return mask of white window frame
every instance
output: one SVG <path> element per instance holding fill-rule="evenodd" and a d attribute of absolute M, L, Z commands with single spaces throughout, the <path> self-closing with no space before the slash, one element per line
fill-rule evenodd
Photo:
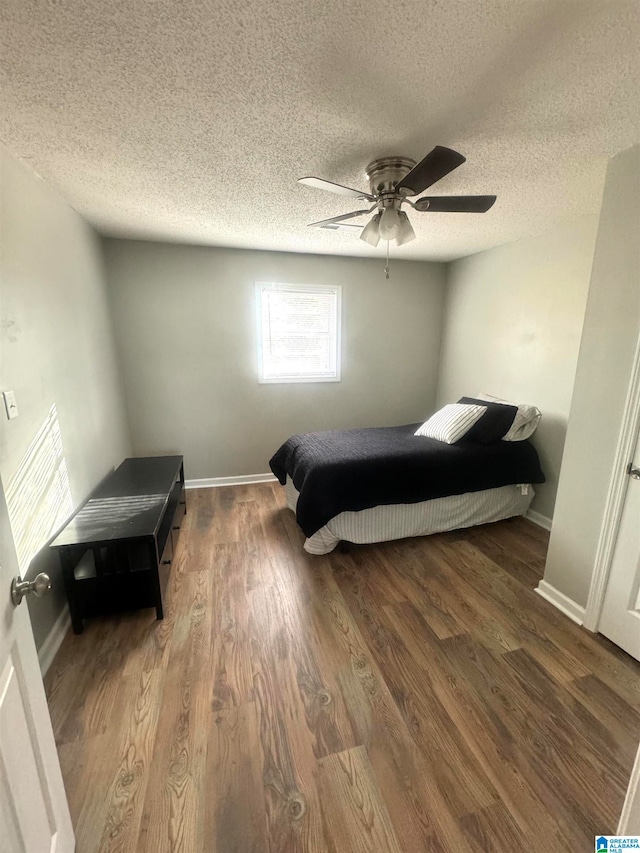
<path fill-rule="evenodd" d="M 337 382 L 341 382 L 341 305 L 342 287 L 338 285 L 287 284 L 272 282 L 255 282 L 256 319 L 258 350 L 258 380 L 260 384 L 275 384 Z M 315 376 L 311 375 L 290 377 L 265 377 L 263 371 L 264 364 L 263 357 L 262 306 L 262 290 L 310 293 L 329 293 L 336 296 L 336 332 L 335 343 L 336 349 L 335 374 L 330 376 Z"/>

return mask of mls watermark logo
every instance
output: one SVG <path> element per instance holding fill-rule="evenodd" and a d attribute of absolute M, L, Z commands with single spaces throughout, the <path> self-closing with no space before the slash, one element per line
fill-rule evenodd
<path fill-rule="evenodd" d="M 597 836 L 595 839 L 595 853 L 624 853 L 624 851 L 636 850 L 640 851 L 640 836 Z"/>

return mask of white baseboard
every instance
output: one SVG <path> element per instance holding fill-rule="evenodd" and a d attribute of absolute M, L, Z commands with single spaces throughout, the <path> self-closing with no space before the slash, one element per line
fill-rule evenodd
<path fill-rule="evenodd" d="M 246 475 L 212 478 L 197 479 L 185 480 L 185 489 L 210 488 L 238 485 L 262 483 L 267 482 L 276 482 L 275 476 L 269 472 L 262 474 Z"/>
<path fill-rule="evenodd" d="M 535 591 L 576 623 L 582 626 L 585 616 L 585 607 L 581 606 L 547 582 L 542 579 Z"/>
<path fill-rule="evenodd" d="M 65 605 L 37 653 L 41 672 L 43 678 L 48 670 L 65 636 L 71 625 L 71 619 L 68 607 Z"/>
<path fill-rule="evenodd" d="M 552 519 L 549 518 L 533 510 L 528 510 L 524 517 L 548 531 L 551 531 L 552 525 Z"/>

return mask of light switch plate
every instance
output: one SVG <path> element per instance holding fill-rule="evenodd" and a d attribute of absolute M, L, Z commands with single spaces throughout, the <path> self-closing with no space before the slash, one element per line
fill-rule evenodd
<path fill-rule="evenodd" d="M 14 391 L 10 390 L 11 391 L 4 391 L 3 396 L 8 419 L 13 419 L 18 417 L 18 410 L 16 398 Z"/>

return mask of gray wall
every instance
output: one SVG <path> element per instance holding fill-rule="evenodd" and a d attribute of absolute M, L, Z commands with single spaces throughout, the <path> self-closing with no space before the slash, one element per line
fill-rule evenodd
<path fill-rule="evenodd" d="M 221 249 L 108 239 L 105 245 L 108 278 L 134 448 L 137 454 L 183 452 L 187 479 L 266 473 L 270 456 L 290 434 L 303 431 L 407 423 L 424 419 L 434 409 L 442 316 L 444 273 L 442 265 L 391 260 L 391 281 L 384 280 L 384 261 Z M 342 285 L 342 381 L 338 383 L 258 385 L 254 281 Z"/>
<path fill-rule="evenodd" d="M 62 520 L 61 515 L 79 504 L 103 477 L 130 449 L 104 277 L 100 241 L 90 227 L 27 167 L 0 145 L 0 388 L 15 390 L 20 416 L 10 422 L 0 411 L 0 471 L 12 517 L 14 535 L 24 574 L 24 557 L 42 548 Z M 39 647 L 62 609 L 64 597 L 56 560 L 44 549 L 33 561 L 29 574 L 44 570 L 51 573 L 55 586 L 49 597 L 29 603 L 36 643 Z M 62 449 L 58 452 L 55 440 L 62 439 Z M 54 405 L 57 418 L 50 414 Z"/>
<path fill-rule="evenodd" d="M 640 146 L 636 146 L 611 160 L 608 168 L 585 318 L 556 510 L 544 579 L 580 605 L 586 605 L 625 402 L 629 386 L 635 350 L 640 332 Z"/>
<path fill-rule="evenodd" d="M 597 231 L 597 217 L 590 216 L 546 234 L 522 240 L 453 262 L 448 267 L 445 316 L 438 391 L 438 406 L 481 391 L 509 400 L 537 405 L 544 418 L 533 438 L 548 482 L 537 487 L 532 508 L 548 518 L 553 516 L 556 495 Z"/>

